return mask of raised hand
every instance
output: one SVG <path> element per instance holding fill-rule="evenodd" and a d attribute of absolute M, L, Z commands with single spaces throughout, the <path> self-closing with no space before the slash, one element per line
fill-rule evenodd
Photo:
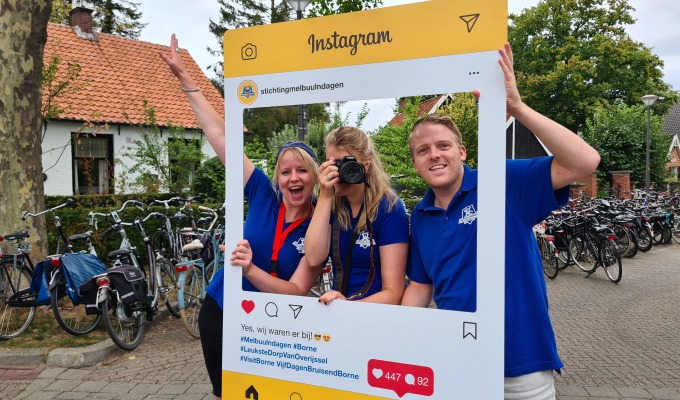
<path fill-rule="evenodd" d="M 506 42 L 503 48 L 498 50 L 499 54 L 502 57 L 497 61 L 503 71 L 506 90 L 507 101 L 507 113 L 512 116 L 515 116 L 515 112 L 523 105 L 517 86 L 514 69 L 514 62 L 512 50 L 509 43 Z"/>

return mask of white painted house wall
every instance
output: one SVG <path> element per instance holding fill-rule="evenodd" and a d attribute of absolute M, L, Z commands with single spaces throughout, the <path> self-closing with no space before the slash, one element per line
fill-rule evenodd
<path fill-rule="evenodd" d="M 43 170 L 48 177 L 44 184 L 45 195 L 74 195 L 74 168 L 73 147 L 70 141 L 72 133 L 79 131 L 82 127 L 82 123 L 59 121 L 50 121 L 42 145 L 42 154 Z M 122 156 L 128 146 L 142 138 L 137 127 L 121 125 L 111 125 L 108 129 L 99 131 L 97 135 L 110 135 L 113 139 L 113 158 L 118 161 L 114 163 L 114 175 L 117 179 L 128 170 L 133 161 Z M 114 178 L 114 194 L 135 193 L 135 188 L 121 188 Z M 203 152 L 208 159 L 215 156 L 216 154 L 206 139 L 203 145 Z M 162 136 L 164 140 L 168 139 L 168 129 L 164 127 Z M 92 133 L 96 129 L 84 129 L 81 133 Z M 133 179 L 134 175 L 128 177 Z"/>

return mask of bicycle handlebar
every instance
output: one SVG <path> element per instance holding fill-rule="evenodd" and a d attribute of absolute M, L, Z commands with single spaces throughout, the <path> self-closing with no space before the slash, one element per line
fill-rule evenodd
<path fill-rule="evenodd" d="M 70 205 L 76 201 L 72 198 L 68 198 L 65 203 L 63 203 L 52 208 L 38 213 L 29 213 L 28 211 L 24 211 L 21 218 L 22 220 L 26 220 L 29 217 L 35 217 L 40 216 L 47 213 L 53 213 L 54 211 Z"/>

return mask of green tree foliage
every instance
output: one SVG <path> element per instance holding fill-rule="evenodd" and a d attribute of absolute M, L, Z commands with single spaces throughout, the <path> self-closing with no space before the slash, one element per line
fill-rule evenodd
<path fill-rule="evenodd" d="M 381 0 L 317 0 L 312 2 L 306 10 L 309 17 L 323 16 L 358 11 L 377 8 L 384 2 Z"/>
<path fill-rule="evenodd" d="M 628 106 L 623 104 L 598 109 L 593 116 L 587 120 L 584 132 L 584 139 L 600 152 L 601 162 L 598 171 L 599 178 L 607 181 L 611 179 L 611 171 L 617 171 L 628 170 L 632 171 L 631 181 L 645 182 L 647 119 L 647 107 L 643 105 Z M 662 132 L 662 118 L 654 113 L 651 114 L 650 181 L 659 184 L 663 183 L 666 173 L 664 167 L 671 138 Z"/>
<path fill-rule="evenodd" d="M 575 132 L 583 128 L 587 117 L 599 107 L 616 104 L 621 101 L 629 105 L 640 104 L 642 95 L 652 93 L 665 97 L 668 101 L 656 103 L 654 109 L 662 115 L 676 101 L 677 95 L 662 78 L 663 61 L 644 45 L 631 39 L 624 29 L 634 22 L 628 0 L 541 0 L 536 6 L 524 9 L 520 15 L 510 15 L 509 39 L 513 49 L 518 86 L 525 102 L 541 113 L 559 122 Z"/>
<path fill-rule="evenodd" d="M 257 138 L 262 143 L 266 143 L 274 133 L 282 130 L 287 125 L 293 125 L 297 126 L 298 114 L 298 106 L 279 106 L 281 107 L 259 108 L 248 109 L 244 110 L 244 123 L 251 135 L 246 135 L 245 142 L 250 143 Z M 328 114 L 326 104 L 311 104 L 307 106 L 307 113 L 309 121 L 316 120 L 320 120 L 324 121 L 328 120 Z"/>
<path fill-rule="evenodd" d="M 72 8 L 80 6 L 94 10 L 93 17 L 93 28 L 101 32 L 135 39 L 139 38 L 141 31 L 147 24 L 139 22 L 143 15 L 138 9 L 140 3 L 128 0 L 53 0 L 52 7 L 52 13 L 50 22 L 61 24 L 69 24 L 69 13 Z"/>
<path fill-rule="evenodd" d="M 225 168 L 220 159 L 216 156 L 206 161 L 197 169 L 194 187 L 195 193 L 205 202 L 220 203 L 224 203 L 225 199 Z"/>
<path fill-rule="evenodd" d="M 202 135 L 187 136 L 184 128 L 170 125 L 169 132 L 167 139 L 161 135 L 161 129 L 156 122 L 155 109 L 144 102 L 144 110 L 146 117 L 145 123 L 139 130 L 141 139 L 133 141 L 131 146 L 122 153 L 124 157 L 132 160 L 133 164 L 126 173 L 132 177 L 130 183 L 138 188 L 143 188 L 146 193 L 158 193 L 163 192 L 180 193 L 185 189 L 192 189 L 193 172 L 197 169 L 204 157 L 202 149 L 204 139 Z"/>

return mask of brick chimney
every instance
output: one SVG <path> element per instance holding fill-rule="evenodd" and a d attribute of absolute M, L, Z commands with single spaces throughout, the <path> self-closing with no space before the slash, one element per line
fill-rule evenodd
<path fill-rule="evenodd" d="M 76 7 L 70 11 L 70 26 L 75 27 L 79 27 L 82 33 L 92 34 L 93 17 L 92 16 L 93 10 L 87 8 L 81 7 Z"/>

